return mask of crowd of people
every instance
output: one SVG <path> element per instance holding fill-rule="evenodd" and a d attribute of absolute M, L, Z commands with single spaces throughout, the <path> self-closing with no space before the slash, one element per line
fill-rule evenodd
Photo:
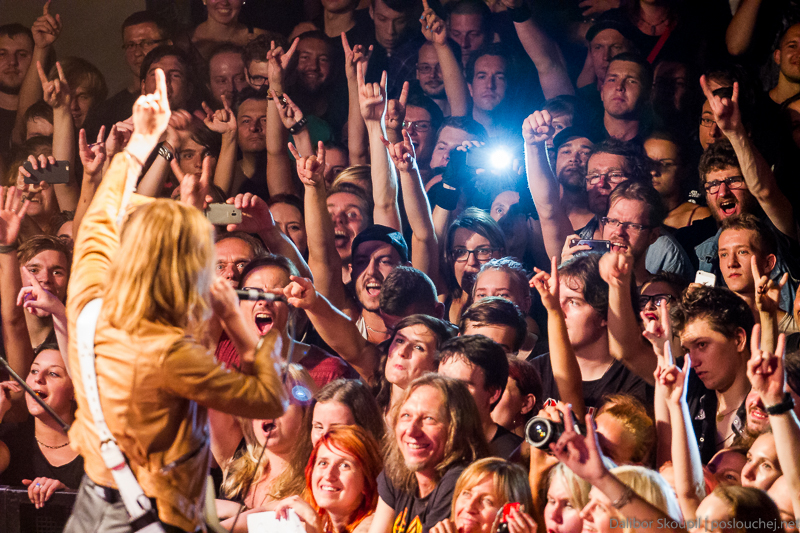
<path fill-rule="evenodd" d="M 120 55 L 131 76 L 111 97 L 103 73 L 86 58 L 58 54 L 63 19 L 49 0 L 38 19 L 0 25 L 0 325 L 3 357 L 37 397 L 0 369 L 0 485 L 24 486 L 35 509 L 46 508 L 55 491 L 78 491 L 66 532 L 139 530 L 106 447 L 116 442 L 164 531 L 198 532 L 217 519 L 227 531 L 247 531 L 249 515 L 272 510 L 280 520 L 296 515 L 309 533 L 563 533 L 625 531 L 796 531 L 800 513 L 800 218 L 794 209 L 800 190 L 800 7 L 791 1 L 588 0 L 544 3 L 525 0 L 307 0 L 300 2 L 206 0 L 188 15 L 179 2 L 161 1 L 124 19 Z"/>

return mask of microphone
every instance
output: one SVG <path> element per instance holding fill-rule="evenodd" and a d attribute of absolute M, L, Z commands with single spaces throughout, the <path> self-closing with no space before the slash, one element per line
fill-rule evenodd
<path fill-rule="evenodd" d="M 282 295 L 278 295 L 255 289 L 249 289 L 245 290 L 235 290 L 239 300 L 258 301 L 276 302 L 274 301 L 286 302 L 286 298 Z"/>

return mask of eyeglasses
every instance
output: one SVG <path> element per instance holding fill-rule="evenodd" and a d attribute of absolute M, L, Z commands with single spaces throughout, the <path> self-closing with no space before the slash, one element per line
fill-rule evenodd
<path fill-rule="evenodd" d="M 655 307 L 660 307 L 664 303 L 668 304 L 675 300 L 675 296 L 668 294 L 657 294 L 653 295 L 639 295 L 639 303 L 640 309 L 644 309 L 652 301 Z"/>
<path fill-rule="evenodd" d="M 254 86 L 259 87 L 263 87 L 268 81 L 268 76 L 254 75 L 250 74 L 248 70 L 248 72 L 250 83 Z"/>
<path fill-rule="evenodd" d="M 652 228 L 652 226 L 635 223 L 627 222 L 623 222 L 616 219 L 606 217 L 602 217 L 600 221 L 603 225 L 612 228 L 616 228 L 618 227 L 626 231 L 636 233 Z"/>
<path fill-rule="evenodd" d="M 723 183 L 728 187 L 726 188 L 733 190 L 746 188 L 746 183 L 743 176 L 733 176 L 722 180 L 715 180 L 704 184 L 705 191 L 709 194 L 718 194 L 720 187 Z"/>
<path fill-rule="evenodd" d="M 442 73 L 441 66 L 438 64 L 434 66 L 426 64 L 422 64 L 417 66 L 417 70 L 420 74 L 424 75 L 428 75 L 432 74 L 436 71 L 440 76 Z"/>
<path fill-rule="evenodd" d="M 413 128 L 416 132 L 424 133 L 430 130 L 431 126 L 431 121 L 420 120 L 418 121 L 404 121 L 402 127 L 409 130 Z"/>
<path fill-rule="evenodd" d="M 469 250 L 465 248 L 454 248 L 450 253 L 452 258 L 457 262 L 464 262 L 468 261 L 470 253 L 471 255 L 472 253 L 479 262 L 485 262 L 491 259 L 494 252 L 499 250 L 496 248 L 483 247 L 472 250 Z"/>
<path fill-rule="evenodd" d="M 618 171 L 612 171 L 605 173 L 594 173 L 586 176 L 586 181 L 591 185 L 595 185 L 599 183 L 602 177 L 607 183 L 613 185 L 617 185 L 627 179 L 627 177 L 624 172 Z"/>
<path fill-rule="evenodd" d="M 715 125 L 716 122 L 715 119 L 707 117 L 701 117 L 700 122 L 701 127 L 710 128 Z"/>
<path fill-rule="evenodd" d="M 166 41 L 166 39 L 159 40 L 144 40 L 136 42 L 134 41 L 128 42 L 123 44 L 122 48 L 127 52 L 133 51 L 137 49 L 143 50 L 153 47 Z"/>

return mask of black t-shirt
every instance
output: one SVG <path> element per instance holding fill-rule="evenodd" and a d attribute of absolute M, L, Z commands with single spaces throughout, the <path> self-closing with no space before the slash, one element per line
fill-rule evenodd
<path fill-rule="evenodd" d="M 392 485 L 382 471 L 378 478 L 378 492 L 381 499 L 394 510 L 395 514 L 391 533 L 426 533 L 440 521 L 450 517 L 452 500 L 456 482 L 464 468 L 463 466 L 456 466 L 447 471 L 431 493 L 424 498 L 404 492 Z"/>
<path fill-rule="evenodd" d="M 0 485 L 23 486 L 22 479 L 28 479 L 32 480 L 37 477 L 45 477 L 59 480 L 70 489 L 77 489 L 84 474 L 84 462 L 82 456 L 78 455 L 73 461 L 61 466 L 52 466 L 42 453 L 40 448 L 35 439 L 35 418 L 30 415 L 25 422 L 18 424 L 9 424 L 3 431 L 2 440 L 8 448 L 10 453 L 10 465 L 0 476 Z"/>
<path fill-rule="evenodd" d="M 16 118 L 16 110 L 9 110 L 0 108 L 0 154 L 6 154 L 10 152 L 11 136 L 14 126 Z"/>
<path fill-rule="evenodd" d="M 90 110 L 84 122 L 83 128 L 86 130 L 87 139 L 90 144 L 94 142 L 101 127 L 106 126 L 105 136 L 109 135 L 111 126 L 132 116 L 132 107 L 140 94 L 136 93 L 130 93 L 126 88 L 102 102 L 96 105 Z"/>
<path fill-rule="evenodd" d="M 497 430 L 489 445 L 490 454 L 508 460 L 523 441 L 523 438 L 508 430 L 504 426 L 497 425 Z"/>
<path fill-rule="evenodd" d="M 600 379 L 591 381 L 583 381 L 583 394 L 586 408 L 599 408 L 604 402 L 604 398 L 610 395 L 621 393 L 633 395 L 646 406 L 652 405 L 654 398 L 654 388 L 626 367 L 616 359 Z M 529 360 L 536 367 L 541 377 L 544 399 L 553 399 L 557 401 L 561 399 L 554 377 L 549 354 L 545 353 Z"/>

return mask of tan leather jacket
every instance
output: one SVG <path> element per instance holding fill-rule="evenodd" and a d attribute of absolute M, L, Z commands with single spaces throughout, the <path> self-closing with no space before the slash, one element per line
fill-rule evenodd
<path fill-rule="evenodd" d="M 96 369 L 103 412 L 110 428 L 146 495 L 156 499 L 160 520 L 188 531 L 202 527 L 203 496 L 211 456 L 207 412 L 208 408 L 249 418 L 273 418 L 282 415 L 285 396 L 271 352 L 285 344 L 277 335 L 265 337 L 256 356 L 254 376 L 227 371 L 215 362 L 213 355 L 179 328 L 153 323 L 143 323 L 135 336 L 109 326 L 105 312 L 100 312 L 95 339 Z M 72 447 L 84 457 L 86 473 L 95 483 L 109 487 L 116 486 L 100 455 L 100 444 L 83 388 L 77 351 L 76 320 L 84 305 L 102 294 L 112 258 L 119 246 L 119 229 L 115 221 L 122 206 L 126 179 L 130 173 L 138 174 L 140 167 L 123 152 L 114 158 L 80 226 L 68 290 L 69 360 L 78 408 L 75 421 L 69 432 Z"/>

